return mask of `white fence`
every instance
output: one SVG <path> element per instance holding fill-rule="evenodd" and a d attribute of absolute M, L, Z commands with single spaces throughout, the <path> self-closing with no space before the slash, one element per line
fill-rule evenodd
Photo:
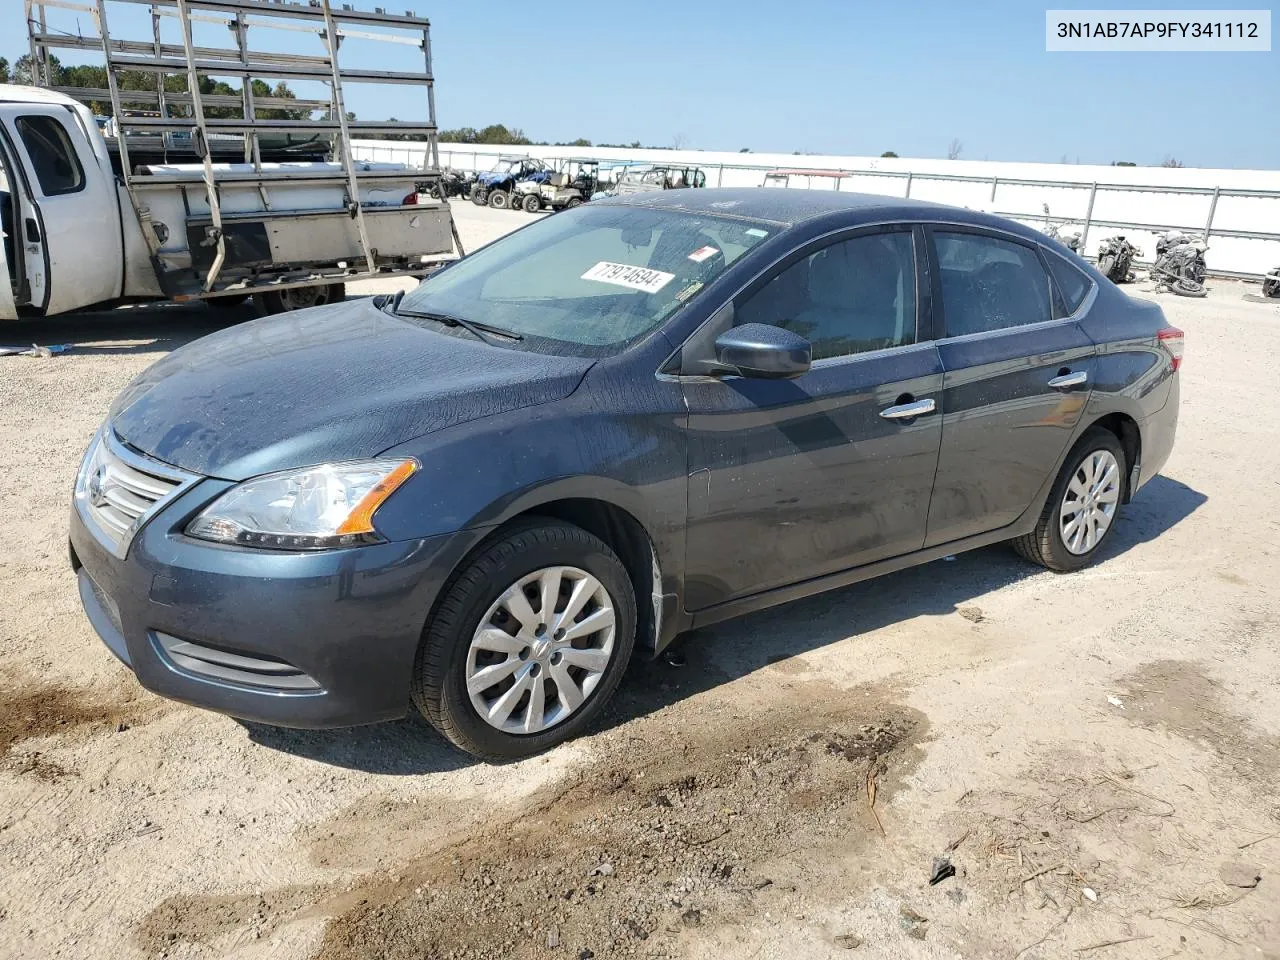
<path fill-rule="evenodd" d="M 901 196 L 985 210 L 1041 228 L 1047 224 L 1043 206 L 1048 205 L 1050 221 L 1084 233 L 1084 253 L 1093 257 L 1102 238 L 1121 233 L 1143 249 L 1146 262 L 1154 258 L 1155 234 L 1174 228 L 1208 236 L 1207 264 L 1211 274 L 1256 278 L 1280 265 L 1280 171 L 1099 166 L 806 155 L 722 153 L 684 150 L 630 150 L 603 148 L 484 146 L 441 143 L 440 164 L 462 170 L 489 169 L 499 156 L 524 153 L 550 161 L 566 156 L 589 157 L 612 163 L 662 163 L 697 166 L 706 173 L 708 187 L 761 187 L 766 172 L 775 169 L 838 170 L 848 174 L 840 179 L 792 177 L 792 186 L 808 180 L 811 188 Z M 381 141 L 355 141 L 353 155 L 365 161 L 400 161 L 423 166 L 425 144 Z"/>

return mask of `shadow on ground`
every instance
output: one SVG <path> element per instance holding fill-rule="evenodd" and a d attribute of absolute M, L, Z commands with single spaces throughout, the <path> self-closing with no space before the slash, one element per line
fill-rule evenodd
<path fill-rule="evenodd" d="M 96 312 L 79 313 L 45 319 L 12 322 L 5 325 L 1 335 L 5 344 L 71 345 L 65 356 L 142 354 L 171 350 L 211 333 L 259 317 L 258 311 L 251 302 L 231 307 L 211 307 L 203 303 L 165 304 L 144 304 Z"/>
<path fill-rule="evenodd" d="M 239 720 L 253 742 L 265 747 L 331 765 L 384 775 L 416 775 L 454 770 L 473 765 L 476 760 L 454 749 L 423 719 L 414 711 L 403 719 L 379 724 L 330 730 L 302 730 L 279 727 Z"/>
<path fill-rule="evenodd" d="M 938 561 L 770 609 L 690 633 L 676 642 L 684 666 L 637 657 L 596 729 L 611 729 L 783 660 L 920 615 L 947 615 L 976 597 L 1034 576 L 1058 576 L 1023 560 L 1001 544 Z M 411 775 L 456 769 L 478 762 L 453 750 L 417 715 L 392 723 L 333 731 L 301 731 L 245 723 L 252 740 L 261 745 L 325 763 L 382 774 Z M 1200 507 L 1208 498 L 1178 481 L 1158 475 L 1123 512 L 1099 562 L 1103 563 L 1165 532 Z"/>

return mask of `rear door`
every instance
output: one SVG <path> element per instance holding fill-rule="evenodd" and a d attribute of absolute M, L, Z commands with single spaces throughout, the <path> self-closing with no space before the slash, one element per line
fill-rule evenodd
<path fill-rule="evenodd" d="M 690 377 L 684 381 L 689 431 L 689 510 L 687 530 L 686 607 L 694 610 L 921 548 L 940 440 L 941 365 L 928 329 L 928 285 L 923 278 L 923 232 L 903 227 L 875 228 L 813 242 L 791 255 L 734 298 L 733 323 L 760 322 L 793 330 L 812 342 L 814 362 L 810 372 L 791 381 L 735 377 Z"/>
<path fill-rule="evenodd" d="M 30 305 L 49 316 L 119 297 L 123 276 L 121 221 L 112 171 L 102 169 L 77 115 L 69 108 L 55 104 L 0 102 L 0 123 L 17 159 L 28 202 L 17 228 L 30 284 Z"/>
<path fill-rule="evenodd" d="M 1013 235 L 939 223 L 929 228 L 935 278 L 935 321 L 944 375 L 942 434 L 937 476 L 930 507 L 926 545 L 934 546 L 1012 524 L 1025 511 L 1056 466 L 1089 398 L 1096 347 L 1072 316 L 1060 316 L 1043 259 L 1035 246 Z"/>

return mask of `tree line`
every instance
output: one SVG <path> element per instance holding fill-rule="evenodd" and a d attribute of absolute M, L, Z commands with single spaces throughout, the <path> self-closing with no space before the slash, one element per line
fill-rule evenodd
<path fill-rule="evenodd" d="M 50 86 L 104 89 L 108 87 L 106 66 L 83 65 L 65 66 L 52 54 L 49 59 Z M 7 59 L 0 57 L 0 83 L 31 85 L 35 78 L 30 53 L 17 58 L 12 67 Z M 122 70 L 116 75 L 120 90 L 156 92 L 156 74 Z M 261 80 L 253 79 L 250 84 L 254 97 L 273 97 L 281 99 L 297 99 L 294 93 L 283 80 L 273 86 Z M 199 90 L 202 95 L 241 95 L 241 90 L 221 81 L 206 77 L 199 77 Z M 258 119 L 305 119 L 311 116 L 307 109 L 263 108 L 256 111 Z M 187 75 L 171 74 L 163 76 L 165 93 L 184 93 L 188 91 Z M 239 107 L 209 106 L 204 110 L 208 118 L 239 118 L 242 112 Z M 113 111 L 110 101 L 89 100 L 88 105 L 98 116 L 111 116 Z M 183 105 L 175 105 L 172 110 L 186 110 Z"/>
<path fill-rule="evenodd" d="M 665 145 L 644 145 L 638 140 L 627 143 L 595 143 L 586 138 L 556 142 L 532 140 L 519 128 L 497 123 L 480 128 L 468 127 L 439 130 L 438 135 L 442 142 L 458 144 L 567 147 L 670 150 L 684 148 L 682 142 Z M 108 85 L 106 66 L 79 65 L 63 66 L 56 56 L 49 55 L 52 86 L 106 89 Z M 0 57 L 0 83 L 32 84 L 34 77 L 31 54 L 24 54 L 11 65 L 6 58 Z M 156 91 L 155 74 L 122 70 L 117 76 L 122 91 Z M 250 85 L 254 96 L 290 100 L 298 97 L 283 80 L 273 86 L 254 78 Z M 305 109 L 261 108 L 255 111 L 258 119 L 282 119 L 301 120 L 310 118 L 312 112 Z M 222 81 L 216 81 L 206 76 L 199 78 L 200 92 L 205 95 L 240 95 L 241 91 Z M 164 90 L 169 93 L 186 93 L 188 84 L 186 75 L 175 74 L 164 76 Z M 241 108 L 210 106 L 204 111 L 208 118 L 239 118 Z M 387 132 L 369 134 L 369 138 L 402 141 L 423 140 L 422 135 Z M 113 115 L 109 101 L 87 101 L 93 112 L 103 117 Z M 947 159 L 959 159 L 963 150 L 963 142 L 953 138 L 947 149 Z M 1159 166 L 1178 168 L 1184 166 L 1181 160 L 1167 155 Z M 1112 161 L 1113 166 L 1137 166 L 1130 161 Z M 898 158 L 896 151 L 886 151 L 880 155 L 885 158 Z M 356 115 L 348 110 L 347 121 L 356 120 Z M 740 152 L 748 154 L 750 148 L 742 148 Z M 186 110 L 180 105 L 171 109 Z"/>
<path fill-rule="evenodd" d="M 598 146 L 586 138 L 552 143 L 530 139 L 522 129 L 498 123 L 479 128 L 465 127 L 439 131 L 439 139 L 452 143 L 506 145 L 547 145 L 577 147 Z M 104 89 L 108 87 L 106 66 L 88 65 L 64 66 L 56 56 L 49 55 L 50 84 L 54 86 Z M 11 65 L 7 58 L 0 57 L 0 83 L 32 85 L 35 78 L 31 55 L 25 53 Z M 122 70 L 116 74 L 120 90 L 156 92 L 155 74 Z M 253 79 L 250 85 L 254 96 L 282 99 L 298 99 L 287 83 L 282 81 L 272 86 L 261 80 Z M 260 119 L 281 119 L 302 120 L 310 118 L 312 112 L 306 109 L 258 108 L 255 115 Z M 202 95 L 241 95 L 241 90 L 227 83 L 205 76 L 199 78 L 199 88 Z M 205 115 L 210 118 L 239 118 L 243 111 L 237 106 L 206 106 Z M 164 90 L 168 93 L 186 93 L 188 88 L 187 76 L 180 74 L 164 76 Z M 402 140 L 422 140 L 421 135 L 389 132 L 369 135 L 371 139 Z M 86 101 L 95 114 L 110 117 L 113 113 L 111 102 L 95 100 Z M 643 148 L 639 140 L 628 143 L 600 143 L 600 147 Z M 170 108 L 182 116 L 189 115 L 189 110 L 182 104 Z M 356 120 L 356 113 L 347 111 L 347 121 Z M 647 149 L 670 149 L 670 147 L 643 147 Z M 321 119 L 329 118 L 326 111 Z"/>

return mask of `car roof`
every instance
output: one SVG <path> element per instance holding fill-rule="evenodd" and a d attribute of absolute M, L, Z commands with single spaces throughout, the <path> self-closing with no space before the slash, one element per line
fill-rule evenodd
<path fill-rule="evenodd" d="M 840 191 L 797 189 L 755 188 L 691 188 L 650 192 L 603 199 L 595 202 L 639 206 L 712 216 L 731 216 L 766 221 L 789 227 L 819 218 L 829 218 L 851 226 L 885 220 L 922 221 L 935 220 L 999 229 L 1040 243 L 1046 239 L 1042 233 L 1015 221 L 966 208 L 891 196 Z"/>
<path fill-rule="evenodd" d="M 71 97 L 45 88 L 10 84 L 0 85 L 0 102 L 14 102 L 43 103 L 64 106 L 78 106 L 78 101 Z"/>

